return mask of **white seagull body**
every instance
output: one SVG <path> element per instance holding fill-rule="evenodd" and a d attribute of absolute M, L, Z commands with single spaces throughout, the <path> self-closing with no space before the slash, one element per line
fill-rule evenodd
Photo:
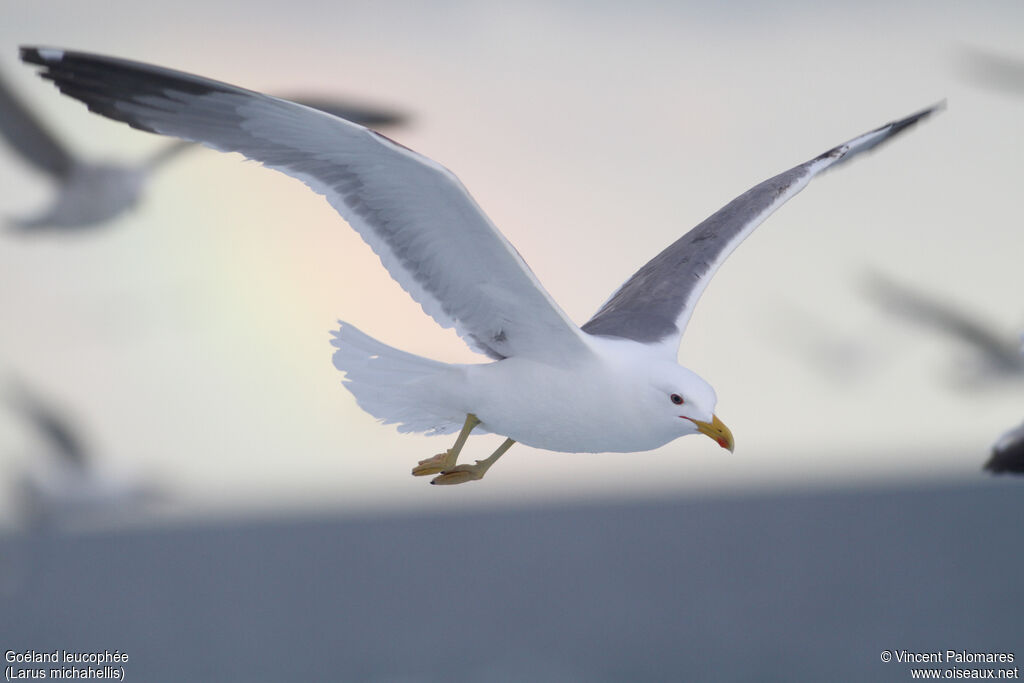
<path fill-rule="evenodd" d="M 858 137 L 750 189 L 665 249 L 623 284 L 588 323 L 577 327 L 550 297 L 521 258 L 452 173 L 440 165 L 368 129 L 299 104 L 189 74 L 114 58 L 46 48 L 22 48 L 22 59 L 43 67 L 42 75 L 95 112 L 144 130 L 196 141 L 222 151 L 234 151 L 297 178 L 323 195 L 374 250 L 390 274 L 441 326 L 454 328 L 470 347 L 495 361 L 477 365 L 445 364 L 394 349 L 343 323 L 335 335 L 334 365 L 345 373 L 345 384 L 364 410 L 404 431 L 451 433 L 463 427 L 452 449 L 421 462 L 413 474 L 440 474 L 433 483 L 449 484 L 478 479 L 516 440 L 543 449 L 572 452 L 629 452 L 653 449 L 687 434 L 704 433 L 731 451 L 733 436 L 714 414 L 717 398 L 710 384 L 676 362 L 678 343 L 700 295 L 721 263 L 754 228 L 822 171 L 875 146 L 936 111 L 932 107 Z M 509 437 L 492 456 L 473 465 L 455 465 L 469 432 L 476 427 Z"/>
<path fill-rule="evenodd" d="M 8 219 L 18 232 L 31 233 L 46 229 L 62 230 L 94 227 L 111 221 L 137 205 L 150 177 L 166 163 L 194 146 L 191 142 L 176 141 L 164 147 L 151 156 L 137 163 L 105 162 L 96 164 L 73 155 L 14 94 L 0 78 L 0 134 L 24 161 L 50 177 L 56 185 L 57 192 L 51 204 L 36 216 Z M 322 99 L 303 99 L 307 104 L 366 125 L 389 125 L 401 121 L 403 117 L 391 112 Z"/>

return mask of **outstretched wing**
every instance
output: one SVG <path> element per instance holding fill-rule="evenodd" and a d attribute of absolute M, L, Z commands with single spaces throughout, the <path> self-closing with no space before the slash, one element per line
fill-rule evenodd
<path fill-rule="evenodd" d="M 588 348 L 581 332 L 549 297 L 518 253 L 489 220 L 455 176 L 444 167 L 364 127 L 299 104 L 189 74 L 115 58 L 44 48 L 21 48 L 22 60 L 45 67 L 41 75 L 55 82 L 62 93 L 83 101 L 90 110 L 141 129 L 197 141 L 220 151 L 234 151 L 297 178 L 324 196 L 373 249 L 394 279 L 443 327 L 453 327 L 473 348 L 494 358 L 522 355 L 556 362 Z"/>
<path fill-rule="evenodd" d="M 8 144 L 28 162 L 40 170 L 58 178 L 64 178 L 69 174 L 74 164 L 73 158 L 58 140 L 48 131 L 34 114 L 27 109 L 23 103 L 18 100 L 5 82 L 0 78 L 0 134 L 7 140 Z"/>
<path fill-rule="evenodd" d="M 814 176 L 860 153 L 871 149 L 908 128 L 945 105 L 941 103 L 902 119 L 890 123 L 838 146 L 811 160 L 761 183 L 738 197 L 677 240 L 650 261 L 625 282 L 582 329 L 591 334 L 626 338 L 648 343 L 662 342 L 674 349 L 688 322 L 699 298 L 716 271 L 737 246 L 773 212 L 804 188 Z"/>

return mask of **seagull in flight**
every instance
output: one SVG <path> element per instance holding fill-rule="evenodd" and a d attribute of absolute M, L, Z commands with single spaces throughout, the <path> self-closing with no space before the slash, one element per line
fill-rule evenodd
<path fill-rule="evenodd" d="M 941 297 L 900 284 L 879 273 L 873 273 L 867 281 L 867 293 L 884 312 L 934 330 L 973 349 L 976 357 L 975 371 L 964 379 L 976 384 L 1000 380 L 1019 379 L 1024 372 L 1024 356 L 1020 352 L 1020 340 L 1003 333 L 970 312 Z"/>
<path fill-rule="evenodd" d="M 93 227 L 109 222 L 137 204 L 148 178 L 159 168 L 195 145 L 185 141 L 175 141 L 138 163 L 107 162 L 96 163 L 77 158 L 14 93 L 10 86 L 0 77 L 0 134 L 11 148 L 28 164 L 50 177 L 57 186 L 57 194 L 49 207 L 34 217 L 9 219 L 15 232 L 32 233 L 45 229 L 75 229 Z M 389 126 L 401 123 L 405 117 L 395 112 L 315 97 L 296 99 L 308 105 L 368 126 Z"/>
<path fill-rule="evenodd" d="M 334 365 L 345 374 L 344 384 L 366 412 L 405 431 L 458 435 L 451 449 L 420 462 L 413 475 L 436 475 L 433 484 L 456 484 L 479 479 L 517 441 L 537 448 L 565 452 L 634 452 L 654 449 L 683 436 L 702 433 L 730 451 L 735 447 L 732 433 L 715 414 L 717 399 L 712 385 L 676 361 L 678 345 L 698 299 L 723 261 L 766 217 L 801 190 L 816 175 L 886 141 L 942 108 L 941 103 L 868 132 L 751 188 L 671 244 L 627 280 L 584 326 L 574 324 L 544 289 L 520 255 L 484 213 L 458 179 L 447 168 L 367 128 L 296 103 L 195 75 L 117 58 L 51 48 L 23 47 L 20 54 L 65 94 L 84 102 L 91 111 L 143 130 L 200 142 L 219 151 L 236 152 L 294 177 L 322 195 L 376 252 L 387 271 L 439 325 L 455 329 L 471 348 L 492 360 L 476 364 L 448 364 L 401 351 L 371 337 L 343 321 L 334 333 Z M 493 454 L 472 464 L 457 461 L 473 429 L 507 437 Z"/>
<path fill-rule="evenodd" d="M 31 526 L 39 527 L 126 516 L 141 511 L 151 503 L 164 499 L 164 492 L 152 482 L 137 476 L 134 471 L 114 470 L 100 466 L 73 421 L 51 403 L 30 392 L 21 383 L 11 383 L 7 390 L 8 404 L 31 425 L 45 448 L 29 462 L 16 484 L 15 495 L 20 501 L 20 506 Z"/>

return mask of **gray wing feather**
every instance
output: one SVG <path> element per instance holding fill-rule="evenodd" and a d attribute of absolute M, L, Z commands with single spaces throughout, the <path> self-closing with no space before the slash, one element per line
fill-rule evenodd
<path fill-rule="evenodd" d="M 407 117 L 403 114 L 390 110 L 359 105 L 325 98 L 303 97 L 283 97 L 286 99 L 311 108 L 318 109 L 332 115 L 366 127 L 382 127 L 399 125 L 407 122 Z M 177 140 L 162 148 L 146 160 L 145 167 L 151 170 L 161 166 L 194 147 L 196 143 L 190 140 Z"/>
<path fill-rule="evenodd" d="M 554 303 L 515 250 L 477 206 L 457 178 L 442 166 L 368 129 L 305 106 L 200 77 L 126 60 L 43 48 L 21 48 L 22 59 L 44 67 L 43 76 L 55 82 L 62 93 L 83 101 L 92 111 L 141 129 L 196 140 L 221 151 L 235 151 L 294 177 L 322 194 L 376 252 L 394 279 L 442 326 L 454 327 L 473 348 L 496 359 L 521 354 L 551 360 L 588 349 L 579 330 Z"/>
<path fill-rule="evenodd" d="M 742 229 L 750 227 L 751 219 L 776 203 L 779 197 L 804 177 L 808 171 L 802 166 L 761 183 L 734 200 L 684 235 L 652 259 L 630 278 L 582 329 L 590 334 L 627 337 L 641 342 L 654 343 L 681 332 L 680 313 L 686 311 L 706 280 L 711 277 L 723 252 L 735 240 Z"/>
<path fill-rule="evenodd" d="M 0 78 L 0 132 L 11 147 L 29 163 L 39 169 L 57 178 L 66 178 L 74 165 L 74 159 L 64 147 L 16 97 L 6 83 Z"/>
<path fill-rule="evenodd" d="M 589 334 L 627 338 L 646 343 L 656 343 L 679 338 L 685 329 L 697 301 L 711 278 L 730 253 L 767 217 L 802 189 L 815 175 L 860 153 L 871 149 L 944 106 L 939 104 L 865 134 L 759 184 L 741 195 L 681 237 L 646 264 L 622 285 L 582 329 Z"/>

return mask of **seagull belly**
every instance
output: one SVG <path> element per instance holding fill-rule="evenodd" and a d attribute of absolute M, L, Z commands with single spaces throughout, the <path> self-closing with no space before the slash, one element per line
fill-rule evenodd
<path fill-rule="evenodd" d="M 488 431 L 505 436 L 532 447 L 564 452 L 634 452 L 654 449 L 678 437 L 680 433 L 667 433 L 653 427 L 631 385 L 599 365 L 582 361 L 559 366 L 515 357 L 493 363 L 469 367 L 467 379 L 471 390 L 473 411 Z"/>

